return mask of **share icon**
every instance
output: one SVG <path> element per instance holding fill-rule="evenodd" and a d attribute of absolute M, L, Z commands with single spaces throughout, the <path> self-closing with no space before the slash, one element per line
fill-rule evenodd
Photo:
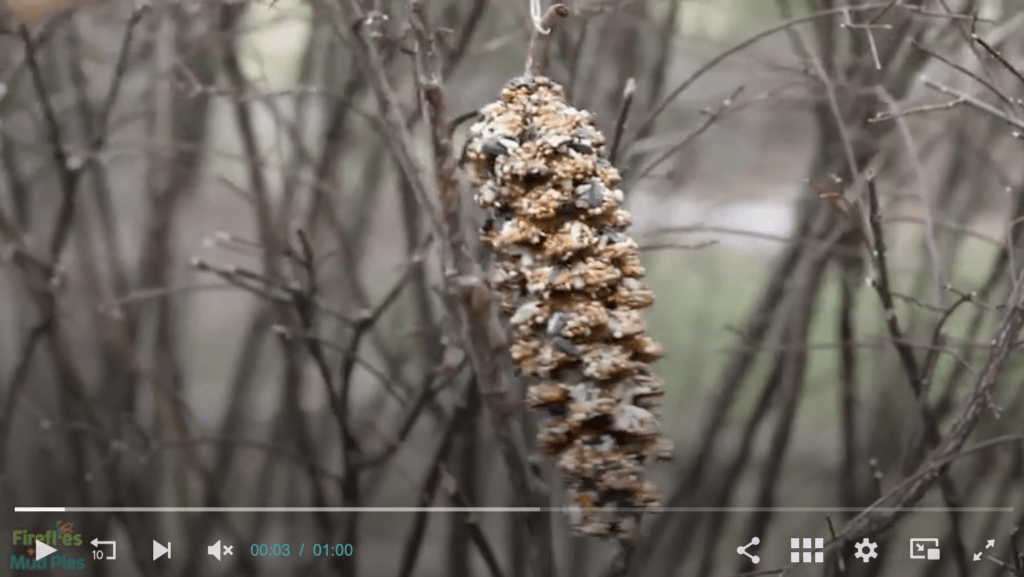
<path fill-rule="evenodd" d="M 760 541 L 758 537 L 753 537 L 750 543 L 746 545 L 737 548 L 737 553 L 741 555 L 745 555 L 749 558 L 753 564 L 759 564 L 760 559 L 757 555 L 753 555 L 749 554 L 746 550 L 750 547 L 759 544 Z"/>

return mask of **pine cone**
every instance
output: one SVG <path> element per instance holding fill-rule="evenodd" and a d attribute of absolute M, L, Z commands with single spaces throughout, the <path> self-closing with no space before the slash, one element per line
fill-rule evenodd
<path fill-rule="evenodd" d="M 639 311 L 652 305 L 654 295 L 639 279 L 644 275 L 635 241 L 626 232 L 632 218 L 622 207 L 621 176 L 604 156 L 604 137 L 594 126 L 591 114 L 567 105 L 561 87 L 545 77 L 523 76 L 506 85 L 500 100 L 483 107 L 479 121 L 473 125 L 465 153 L 479 206 L 489 212 L 480 237 L 496 254 L 489 277 L 512 335 L 511 356 L 530 381 L 528 403 L 551 416 L 540 428 L 537 445 L 556 459 L 573 503 L 572 527 L 579 534 L 634 538 L 640 510 L 659 506 L 660 497 L 644 474 L 644 465 L 654 459 L 670 459 L 671 444 L 661 436 L 657 412 L 663 385 L 650 366 L 664 351 L 648 337 Z"/>

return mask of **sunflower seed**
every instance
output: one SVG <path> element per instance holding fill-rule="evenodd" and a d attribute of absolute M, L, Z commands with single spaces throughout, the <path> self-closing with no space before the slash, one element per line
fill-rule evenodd
<path fill-rule="evenodd" d="M 591 128 L 583 126 L 576 128 L 573 132 L 573 136 L 582 140 L 592 141 L 597 135 Z"/>
<path fill-rule="evenodd" d="M 555 312 L 549 317 L 546 329 L 548 335 L 554 336 L 559 335 L 566 324 L 565 314 L 559 312 Z"/>
<path fill-rule="evenodd" d="M 582 154 L 590 154 L 594 152 L 594 149 L 588 144 L 584 142 L 577 142 L 573 141 L 573 142 L 568 143 L 568 147 Z"/>
<path fill-rule="evenodd" d="M 614 229 L 610 228 L 604 228 L 601 234 L 607 240 L 608 244 L 615 244 L 623 242 L 625 240 L 625 236 L 620 232 Z"/>
<path fill-rule="evenodd" d="M 551 341 L 552 346 L 556 349 L 573 357 L 579 357 L 581 353 L 580 349 L 572 342 L 562 337 L 556 336 Z"/>
<path fill-rule="evenodd" d="M 590 183 L 587 194 L 587 198 L 588 204 L 592 207 L 598 207 L 603 203 L 605 195 L 605 190 L 603 185 L 598 180 L 594 179 Z"/>
<path fill-rule="evenodd" d="M 481 149 L 483 152 L 492 156 L 500 156 L 508 153 L 508 149 L 503 145 L 502 140 L 504 139 L 492 138 L 485 138 L 481 143 Z"/>

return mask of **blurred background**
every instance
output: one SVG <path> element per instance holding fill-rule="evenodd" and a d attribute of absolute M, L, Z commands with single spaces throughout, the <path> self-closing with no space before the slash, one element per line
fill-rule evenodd
<path fill-rule="evenodd" d="M 442 283 L 442 240 L 431 232 L 440 202 L 416 198 L 417 185 L 438 178 L 415 65 L 422 23 L 402 0 L 143 2 L 48 3 L 43 0 L 0 0 L 0 468 L 1 525 L 40 533 L 66 520 L 87 537 L 118 540 L 118 562 L 94 562 L 88 543 L 67 554 L 85 558 L 89 575 L 589 576 L 594 575 L 1024 575 L 1015 540 L 1024 505 L 1024 356 L 1020 340 L 1024 215 L 1024 6 L 1016 0 L 575 0 L 550 37 L 545 68 L 575 107 L 593 111 L 599 128 L 616 143 L 630 211 L 656 302 L 645 318 L 667 354 L 655 367 L 665 383 L 663 431 L 676 445 L 674 461 L 650 468 L 667 506 L 692 509 L 647 516 L 637 546 L 571 537 L 562 513 L 13 513 L 13 506 L 227 507 L 560 506 L 566 502 L 555 469 L 532 446 L 537 416 L 523 407 L 519 388 L 501 415 L 481 393 Z M 527 1 L 433 0 L 425 4 L 457 157 L 474 111 L 497 98 L 504 83 L 521 73 L 532 26 Z M 836 537 L 826 564 L 790 564 L 791 537 Z M 941 561 L 908 558 L 909 538 L 940 538 Z M 458 185 L 468 237 L 481 219 L 464 179 Z M 853 558 L 853 538 L 877 541 L 879 557 L 866 564 Z M 250 544 L 291 543 L 292 557 L 252 556 Z M 309 556 L 313 544 L 352 543 L 352 556 Z M 532 496 L 517 494 L 510 480 L 519 466 L 538 486 Z M 235 545 L 235 555 L 216 561 L 205 548 L 219 539 Z M 397 139 L 425 169 L 412 173 L 397 160 Z M 172 559 L 150 560 L 152 540 L 174 542 Z M 499 421 L 515 431 L 515 459 L 494 432 Z M 757 567 L 735 550 L 759 535 Z M 892 515 L 860 514 L 878 500 Z M 4 559 L 27 552 L 16 542 Z M 971 560 L 993 538 L 984 560 Z"/>

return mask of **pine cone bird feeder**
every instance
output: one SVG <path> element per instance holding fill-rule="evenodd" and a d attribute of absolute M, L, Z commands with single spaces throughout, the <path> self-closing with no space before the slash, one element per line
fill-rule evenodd
<path fill-rule="evenodd" d="M 650 366 L 664 351 L 648 337 L 640 311 L 653 303 L 653 293 L 640 281 L 644 273 L 636 243 L 627 233 L 632 218 L 624 208 L 619 172 L 604 156 L 604 136 L 595 128 L 591 114 L 566 104 L 561 87 L 546 77 L 529 74 L 509 82 L 499 100 L 482 108 L 480 120 L 472 126 L 465 154 L 479 206 L 488 212 L 480 238 L 495 253 L 488 281 L 498 297 L 512 337 L 511 357 L 529 380 L 528 403 L 550 415 L 539 430 L 537 444 L 556 460 L 574 506 L 571 515 L 572 528 L 579 534 L 633 538 L 640 512 L 659 506 L 660 497 L 645 475 L 645 463 L 670 457 L 671 444 L 661 436 L 657 411 L 663 385 Z"/>

